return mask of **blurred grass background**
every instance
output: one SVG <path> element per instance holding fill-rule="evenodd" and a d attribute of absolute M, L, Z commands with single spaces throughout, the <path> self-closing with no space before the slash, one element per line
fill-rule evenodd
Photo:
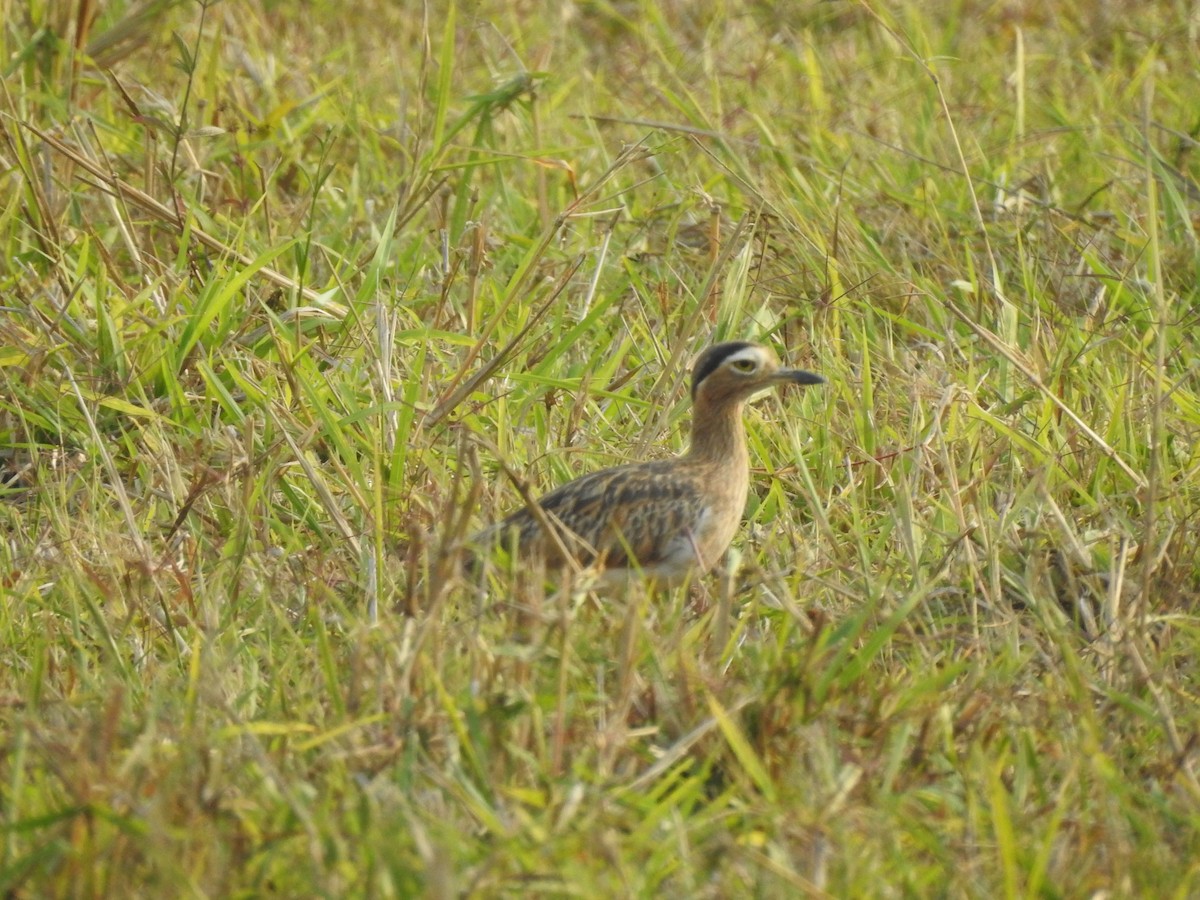
<path fill-rule="evenodd" d="M 0 536 L 0 884 L 7 896 L 1193 896 L 1200 890 L 1198 449 L 1196 64 L 1200 16 L 1188 2 L 602 2 L 362 3 L 0 1 Z M 831 384 L 767 400 L 750 410 L 753 496 L 724 574 L 665 597 L 597 598 L 539 591 L 504 573 L 478 585 L 454 565 L 462 536 L 522 502 L 503 465 L 542 489 L 605 464 L 672 454 L 687 441 L 686 365 L 711 340 L 763 339 Z"/>

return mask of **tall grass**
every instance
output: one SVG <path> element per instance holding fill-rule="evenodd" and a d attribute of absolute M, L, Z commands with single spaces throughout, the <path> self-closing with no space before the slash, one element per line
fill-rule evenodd
<path fill-rule="evenodd" d="M 4 87 L 0 121 L 0 724 L 0 884 L 10 895 L 744 895 L 1191 896 L 1200 877 L 1197 505 L 1199 501 L 1194 28 L 1184 4 L 761 4 L 482 4 L 111 3 L 1 3 Z M 471 577 L 458 565 L 462 538 L 537 491 L 604 464 L 673 454 L 687 441 L 686 365 L 712 339 L 764 339 L 831 383 L 759 403 L 748 413 L 755 475 L 744 528 L 720 572 L 685 591 L 602 599 L 506 569 Z"/>

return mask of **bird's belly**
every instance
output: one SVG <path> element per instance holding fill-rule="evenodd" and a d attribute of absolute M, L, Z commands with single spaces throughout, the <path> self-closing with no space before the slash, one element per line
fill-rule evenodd
<path fill-rule="evenodd" d="M 702 575 L 715 565 L 730 543 L 738 524 L 737 519 L 718 513 L 710 508 L 704 508 L 690 527 L 680 531 L 666 541 L 654 563 L 643 567 L 642 574 L 663 584 L 673 586 L 682 583 L 690 575 Z"/>

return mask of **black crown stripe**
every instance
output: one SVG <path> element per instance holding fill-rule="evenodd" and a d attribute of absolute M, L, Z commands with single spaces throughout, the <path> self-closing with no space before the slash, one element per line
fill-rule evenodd
<path fill-rule="evenodd" d="M 739 341 L 722 343 L 709 348 L 699 357 L 694 368 L 691 389 L 691 395 L 694 402 L 699 385 L 721 365 L 729 357 L 754 346 L 752 343 Z"/>

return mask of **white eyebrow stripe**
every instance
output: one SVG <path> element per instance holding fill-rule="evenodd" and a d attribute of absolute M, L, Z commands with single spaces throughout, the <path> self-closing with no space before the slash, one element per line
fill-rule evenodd
<path fill-rule="evenodd" d="M 744 360 L 750 360 L 756 362 L 761 362 L 762 356 L 757 347 L 748 347 L 731 354 L 723 360 L 723 363 L 729 363 Z"/>

